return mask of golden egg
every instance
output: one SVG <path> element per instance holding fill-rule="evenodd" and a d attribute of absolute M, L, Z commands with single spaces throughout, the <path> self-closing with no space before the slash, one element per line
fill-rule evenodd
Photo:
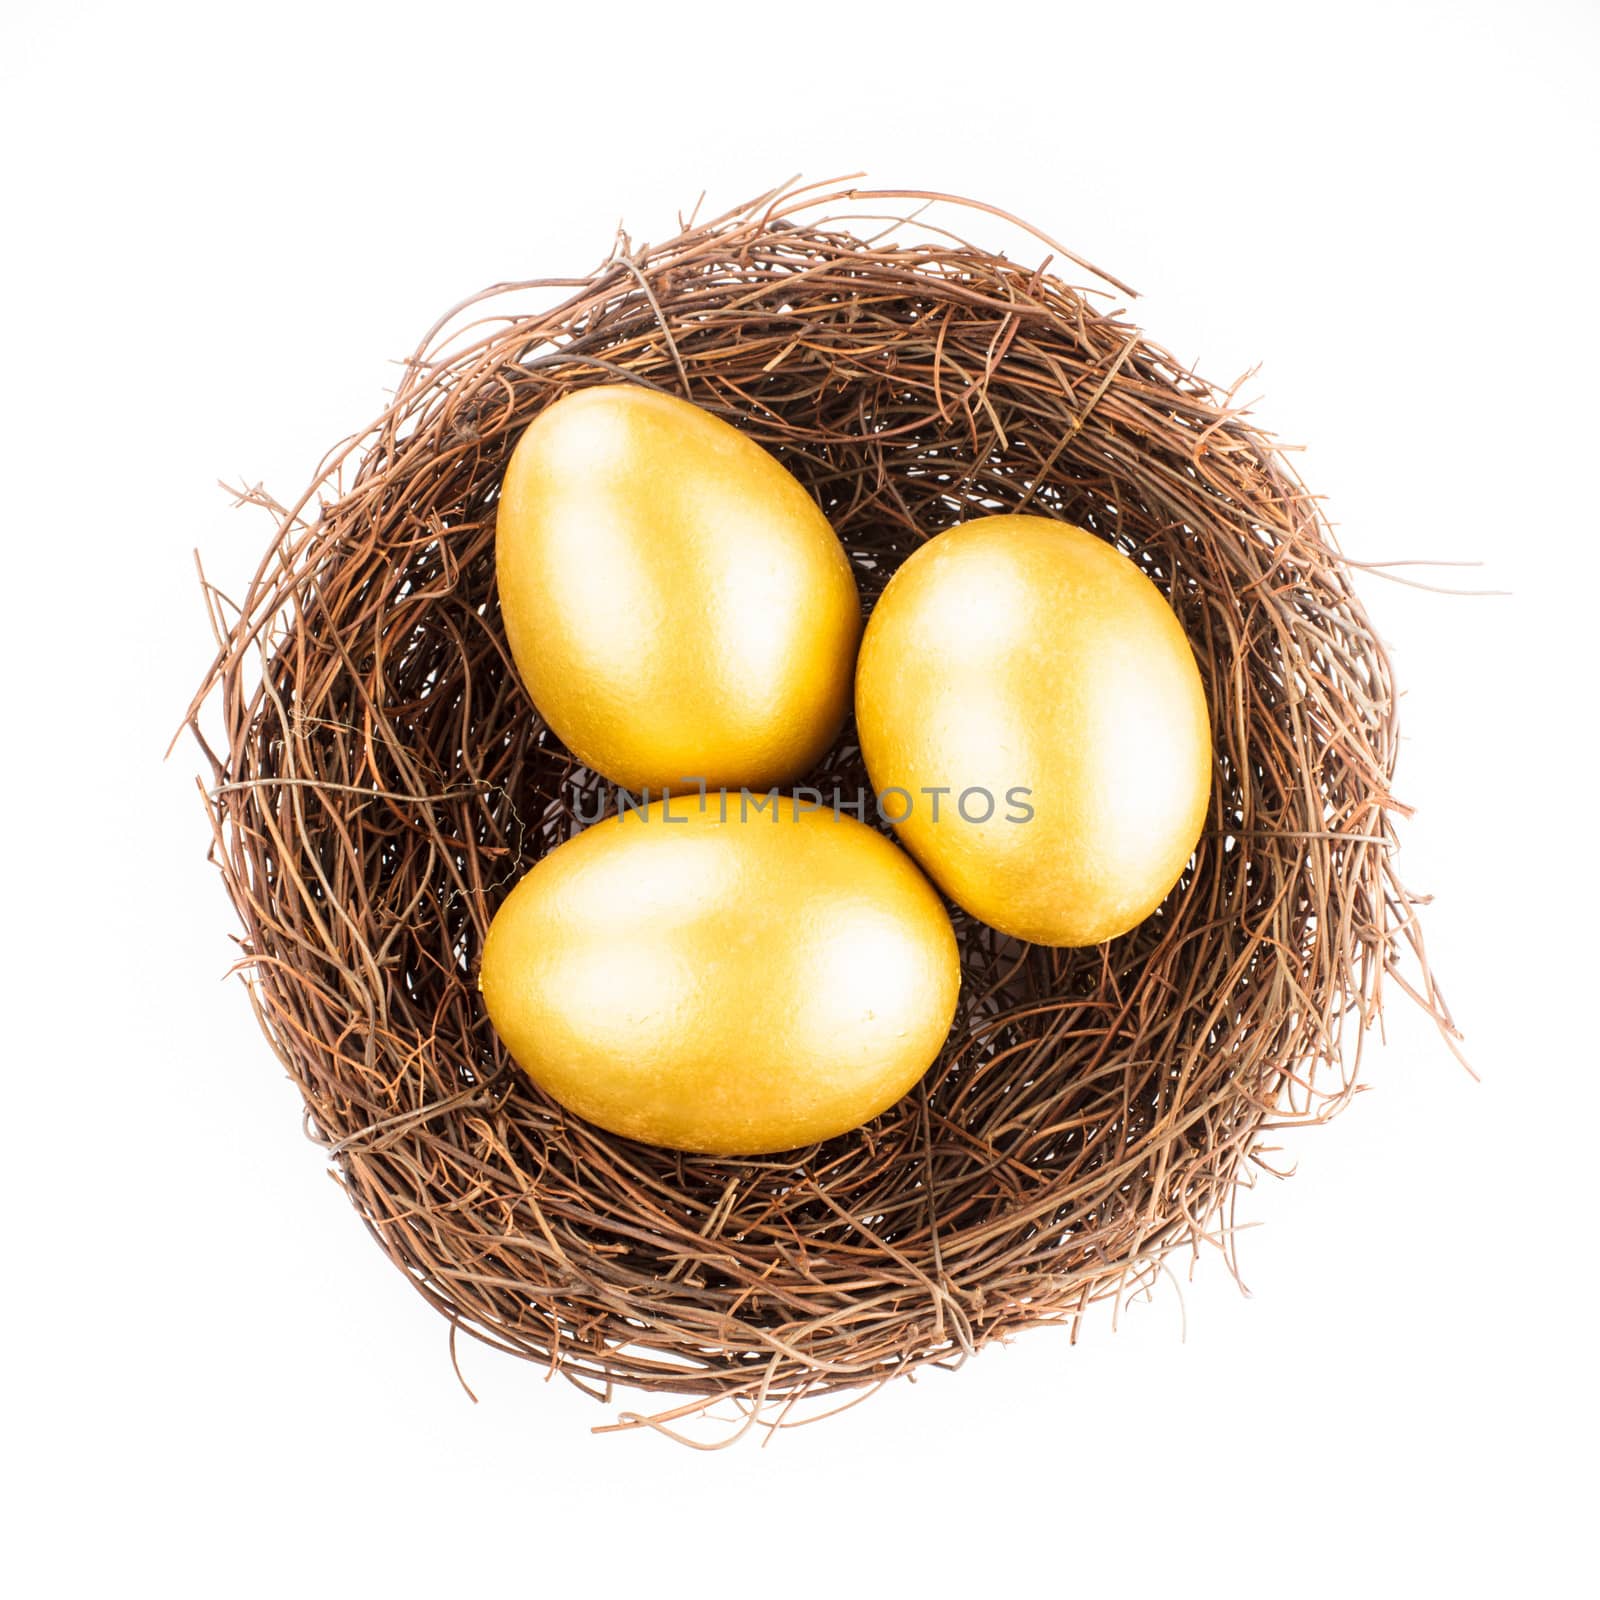
<path fill-rule="evenodd" d="M 1208 808 L 1213 754 L 1205 695 L 1193 651 L 1167 599 L 1127 556 L 1083 529 L 1034 515 L 985 517 L 939 534 L 908 558 L 888 585 L 869 618 L 857 671 L 856 710 L 862 750 L 884 815 L 896 824 L 899 837 L 951 898 L 982 921 L 1022 939 L 1058 947 L 1094 944 L 1123 933 L 1149 915 L 1175 885 L 1199 838 Z"/>
<path fill-rule="evenodd" d="M 549 407 L 522 433 L 504 477 L 497 516 L 497 576 L 505 632 L 521 678 L 541 716 L 580 761 L 628 790 L 683 791 L 701 777 L 712 787 L 771 787 L 800 778 L 831 744 L 849 707 L 851 680 L 861 626 L 859 599 L 848 558 L 818 505 L 774 457 L 726 423 L 682 400 L 636 386 L 608 385 L 579 390 Z"/>
<path fill-rule="evenodd" d="M 556 1102 L 613 1133 L 669 1147 L 727 1155 L 782 1151 L 841 1133 L 870 1119 L 907 1093 L 936 1057 L 950 1029 L 959 987 L 958 947 L 942 901 L 908 856 L 881 834 L 830 808 L 810 809 L 790 797 L 761 801 L 716 795 L 665 800 L 600 821 L 549 853 L 516 885 L 493 919 L 483 954 L 480 986 L 493 1024 L 515 1060 Z"/>

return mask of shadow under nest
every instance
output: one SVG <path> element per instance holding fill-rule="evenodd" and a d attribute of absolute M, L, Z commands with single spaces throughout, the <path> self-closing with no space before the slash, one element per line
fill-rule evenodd
<path fill-rule="evenodd" d="M 500 287 L 452 312 L 407 365 L 392 408 L 330 460 L 280 530 L 237 612 L 213 595 L 219 654 L 190 714 L 211 769 L 214 853 L 243 924 L 244 965 L 256 1008 L 352 1201 L 383 1248 L 452 1324 L 609 1398 L 614 1384 L 686 1399 L 657 1407 L 657 1424 L 727 1397 L 750 1419 L 780 1421 L 795 1400 L 862 1391 L 926 1363 L 953 1364 L 990 1341 L 1147 1287 L 1171 1250 L 1230 1245 L 1231 1198 L 1262 1159 L 1262 1136 L 1282 1121 L 1323 1117 L 1347 1098 L 1383 977 L 1409 948 L 1417 979 L 1400 983 L 1449 1025 L 1427 973 L 1412 902 L 1393 873 L 1394 691 L 1389 668 L 1317 507 L 1273 446 L 1239 411 L 1086 291 L 937 231 L 857 237 L 864 196 L 770 196 L 650 249 L 619 248 L 585 280 Z M 475 987 L 483 935 L 505 891 L 596 808 L 602 788 L 543 727 L 515 677 L 500 626 L 492 574 L 495 492 L 516 437 L 538 411 L 575 386 L 621 380 L 651 384 L 705 406 L 766 446 L 807 486 L 847 547 L 868 607 L 906 554 L 938 530 L 980 513 L 1024 510 L 1081 524 L 1125 550 L 1170 598 L 1196 651 L 1212 712 L 1216 760 L 1210 817 L 1190 868 L 1160 910 L 1126 937 L 1085 951 L 1023 946 L 956 912 L 964 986 L 950 1041 L 917 1090 L 865 1128 L 801 1152 L 755 1159 L 695 1157 L 624 1141 L 567 1115 L 533 1088 L 498 1045 Z M 814 784 L 868 787 L 849 726 Z"/>

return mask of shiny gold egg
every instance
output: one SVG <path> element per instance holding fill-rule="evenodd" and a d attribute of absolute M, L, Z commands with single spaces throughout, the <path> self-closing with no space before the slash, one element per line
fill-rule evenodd
<path fill-rule="evenodd" d="M 1208 810 L 1213 752 L 1204 690 L 1192 648 L 1167 599 L 1126 555 L 1082 528 L 1030 515 L 998 515 L 941 532 L 908 558 L 886 587 L 868 622 L 857 671 L 856 712 L 862 750 L 883 811 L 903 842 L 950 897 L 977 918 L 1021 939 L 1056 946 L 1087 946 L 1122 934 L 1149 915 L 1173 887 L 1195 848 Z"/>
<path fill-rule="evenodd" d="M 685 401 L 637 386 L 607 385 L 578 390 L 549 407 L 523 432 L 505 474 L 497 513 L 496 566 L 504 628 L 519 673 L 540 715 L 581 762 L 629 790 L 684 791 L 702 777 L 712 788 L 781 786 L 804 775 L 834 740 L 847 710 L 862 619 L 850 563 L 823 512 L 777 459 L 723 421 Z"/>
<path fill-rule="evenodd" d="M 950 1029 L 959 987 L 958 947 L 942 901 L 908 856 L 885 837 L 848 816 L 783 797 L 773 802 L 712 795 L 665 800 L 601 821 L 559 846 L 525 874 L 493 917 L 482 959 L 481 988 L 491 1020 L 514 1059 L 554 1100 L 611 1132 L 668 1147 L 726 1155 L 783 1151 L 843 1132 L 870 1119 L 907 1093 L 936 1057 Z"/>

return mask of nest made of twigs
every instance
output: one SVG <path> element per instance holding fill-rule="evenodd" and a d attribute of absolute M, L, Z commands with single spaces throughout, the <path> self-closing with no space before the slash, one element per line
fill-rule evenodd
<path fill-rule="evenodd" d="M 243 924 L 244 968 L 262 1025 L 304 1096 L 310 1126 L 376 1240 L 452 1324 L 608 1398 L 616 1384 L 688 1399 L 656 1405 L 658 1423 L 726 1397 L 766 1422 L 803 1397 L 856 1392 L 1042 1322 L 1077 1323 L 1091 1305 L 1148 1284 L 1169 1251 L 1229 1243 L 1230 1200 L 1260 1161 L 1268 1128 L 1327 1115 L 1347 1098 L 1382 979 L 1409 945 L 1418 977 L 1406 986 L 1448 1024 L 1423 960 L 1413 903 L 1393 873 L 1395 695 L 1389 665 L 1318 508 L 1270 440 L 1231 403 L 1085 290 L 931 228 L 885 230 L 882 194 L 781 191 L 651 248 L 618 247 L 588 276 L 495 287 L 435 325 L 376 424 L 335 453 L 292 507 L 236 613 L 213 595 L 219 652 L 190 716 L 210 763 L 215 858 Z M 865 1128 L 812 1148 L 758 1160 L 697 1157 L 628 1142 L 571 1117 L 535 1090 L 497 1042 L 475 984 L 483 936 L 500 899 L 604 788 L 546 730 L 518 683 L 500 627 L 492 563 L 496 492 L 514 440 L 540 410 L 575 387 L 623 379 L 683 395 L 758 439 L 808 487 L 839 533 L 869 607 L 906 553 L 941 529 L 982 512 L 1028 510 L 1087 527 L 1126 551 L 1171 599 L 1197 653 L 1214 719 L 1212 812 L 1190 868 L 1158 913 L 1125 937 L 1091 950 L 1019 947 L 959 913 L 963 997 L 948 1045 L 917 1090 Z M 848 725 L 826 772 L 850 788 L 866 782 Z"/>

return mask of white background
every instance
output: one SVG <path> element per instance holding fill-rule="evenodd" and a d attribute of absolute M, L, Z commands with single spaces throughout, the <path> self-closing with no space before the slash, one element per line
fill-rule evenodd
<path fill-rule="evenodd" d="M 1582 1535 L 1595 1501 L 1593 742 L 1596 730 L 1595 8 L 1589 4 L 1422 5 L 566 6 L 9 6 L 1 52 L 5 699 L 5 1350 L 6 1564 L 14 1595 L 416 1594 L 453 1591 L 956 1593 L 1576 1594 L 1594 1582 Z M 1048 1330 L 760 1448 L 697 1455 L 650 1436 L 592 1437 L 600 1408 L 522 1364 L 464 1345 L 474 1406 L 451 1375 L 443 1325 L 376 1250 L 300 1135 L 297 1099 L 224 972 L 234 952 L 187 750 L 160 760 L 210 650 L 190 553 L 235 590 L 270 532 L 260 513 L 230 511 L 217 478 L 297 492 L 324 450 L 378 410 L 393 367 L 439 310 L 493 279 L 589 269 L 624 218 L 635 238 L 663 238 L 704 187 L 720 209 L 786 178 L 865 172 L 878 184 L 968 191 L 1020 212 L 1144 291 L 1135 313 L 1154 336 L 1223 382 L 1260 360 L 1258 417 L 1293 442 L 1356 558 L 1481 561 L 1433 578 L 1510 597 L 1447 599 L 1372 577 L 1362 585 L 1404 682 L 1405 877 L 1434 894 L 1428 945 L 1484 1082 L 1475 1085 L 1396 992 L 1365 1094 L 1338 1123 L 1289 1142 L 1299 1173 L 1248 1198 L 1244 1298 L 1216 1260 L 1073 1346 Z"/>

